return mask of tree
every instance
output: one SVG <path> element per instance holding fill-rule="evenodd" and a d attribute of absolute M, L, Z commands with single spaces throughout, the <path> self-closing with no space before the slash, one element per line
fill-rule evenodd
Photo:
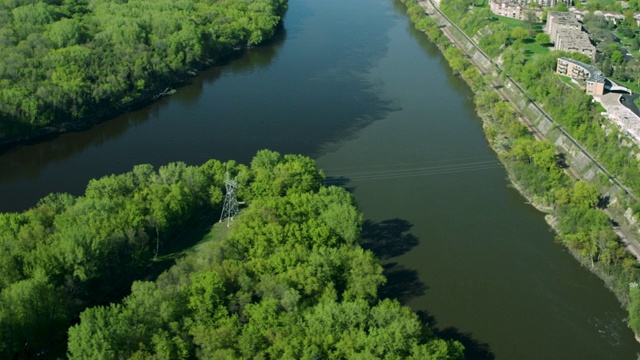
<path fill-rule="evenodd" d="M 636 28 L 637 28 L 637 23 L 635 18 L 635 14 L 633 10 L 629 9 L 623 12 L 626 25 L 633 29 Z"/>
<path fill-rule="evenodd" d="M 170 185 L 154 184 L 149 186 L 141 196 L 147 204 L 148 213 L 147 217 L 148 223 L 155 230 L 156 238 L 156 242 L 155 257 L 157 258 L 159 254 L 161 245 L 160 234 L 172 224 L 175 218 L 179 218 L 188 206 L 186 193 L 186 189 L 179 183 L 174 183 Z"/>
<path fill-rule="evenodd" d="M 550 43 L 551 41 L 549 35 L 545 33 L 538 33 L 535 38 L 535 41 L 540 44 L 542 45 L 546 45 Z"/>
<path fill-rule="evenodd" d="M 539 20 L 535 12 L 530 10 L 525 10 L 524 13 L 524 20 L 525 24 L 527 24 L 529 28 L 531 28 L 536 24 L 540 21 Z M 532 4 L 537 4 L 538 6 L 537 2 Z"/>
<path fill-rule="evenodd" d="M 111 307 L 96 307 L 83 312 L 80 316 L 81 325 L 72 326 L 69 330 L 69 336 L 68 347 L 70 359 L 102 359 L 117 358 L 119 353 L 118 348 L 122 348 L 122 340 L 115 331 L 115 324 L 118 322 L 117 315 L 121 310 L 121 306 L 115 305 Z M 124 324 L 119 329 L 127 328 Z"/>
<path fill-rule="evenodd" d="M 313 160 L 305 156 L 297 155 L 285 155 L 283 158 L 279 153 L 266 150 L 261 150 L 256 154 L 251 163 L 254 179 L 251 185 L 251 192 L 250 196 L 264 196 L 269 195 L 276 196 L 283 195 L 289 192 L 301 193 L 311 191 L 317 191 L 320 187 L 324 178 L 324 174 L 316 168 Z"/>
<path fill-rule="evenodd" d="M 512 29 L 511 33 L 511 37 L 515 39 L 517 41 L 522 41 L 529 36 L 529 32 L 525 29 L 523 27 L 517 26 Z"/>
<path fill-rule="evenodd" d="M 617 50 L 614 50 L 610 57 L 612 62 L 615 64 L 621 64 L 624 60 L 624 55 L 620 50 L 616 49 Z"/>
<path fill-rule="evenodd" d="M 284 0 L 258 0 L 247 2 L 237 0 L 206 2 L 191 0 L 178 2 L 163 0 L 149 2 L 137 0 L 110 2 L 100 1 L 90 5 L 85 1 L 16 1 L 10 0 L 0 12 L 0 91 L 0 111 L 8 116 L 1 116 L 0 127 L 5 136 L 24 137 L 36 132 L 30 130 L 61 121 L 83 121 L 87 114 L 108 111 L 118 111 L 138 99 L 151 99 L 172 83 L 178 81 L 194 68 L 210 63 L 237 47 L 257 44 L 273 36 L 287 6 Z"/>
<path fill-rule="evenodd" d="M 466 59 L 462 50 L 455 46 L 449 46 L 445 51 L 445 56 L 448 60 L 451 67 L 453 71 L 458 72 L 462 72 L 469 67 L 470 63 L 468 59 Z"/>
<path fill-rule="evenodd" d="M 0 292 L 0 353 L 3 357 L 10 358 L 19 353 L 28 358 L 35 354 L 48 351 L 59 332 L 63 332 L 66 327 L 67 314 L 65 301 L 66 297 L 60 295 L 42 270 L 38 270 L 33 278 L 20 281 L 12 284 Z"/>
<path fill-rule="evenodd" d="M 629 315 L 628 324 L 629 326 L 635 334 L 640 334 L 640 291 L 638 283 L 634 282 L 629 284 L 629 300 L 628 311 Z"/>
<path fill-rule="evenodd" d="M 568 12 L 568 7 L 566 3 L 562 2 L 558 2 L 554 8 L 553 6 L 553 10 L 555 11 L 564 12 Z"/>
<path fill-rule="evenodd" d="M 262 151 L 254 160 L 249 178 L 261 183 L 248 205 L 221 240 L 199 245 L 198 251 L 188 254 L 155 282 L 134 282 L 131 293 L 121 304 L 88 309 L 80 317 L 80 323 L 69 330 L 69 358 L 157 358 L 178 359 L 198 357 L 213 358 L 309 358 L 314 356 L 348 358 L 460 358 L 463 349 L 459 343 L 441 341 L 425 328 L 416 315 L 396 301 L 377 299 L 377 289 L 385 281 L 380 263 L 371 252 L 361 248 L 358 243 L 362 215 L 357 211 L 351 195 L 342 188 L 321 186 L 321 174 L 311 159 Z M 152 176 L 151 188 L 181 185 L 188 171 L 178 171 L 182 174 L 173 181 L 173 172 Z M 214 162 L 207 162 L 205 173 L 222 166 Z M 143 199 L 155 195 L 142 189 Z M 269 185 L 264 179 L 271 179 L 276 185 Z M 92 193 L 101 188 L 93 184 Z"/>
<path fill-rule="evenodd" d="M 598 204 L 599 200 L 599 193 L 596 185 L 582 180 L 575 183 L 572 190 L 571 196 L 571 200 L 572 204 L 582 208 L 594 208 Z"/>
<path fill-rule="evenodd" d="M 61 20 L 50 24 L 48 31 L 48 36 L 54 43 L 57 48 L 59 48 L 81 44 L 84 36 L 82 27 L 76 19 L 62 19 Z"/>
<path fill-rule="evenodd" d="M 613 67 L 611 64 L 609 57 L 606 57 L 602 65 L 602 70 L 606 77 L 607 76 L 612 76 L 613 72 Z"/>

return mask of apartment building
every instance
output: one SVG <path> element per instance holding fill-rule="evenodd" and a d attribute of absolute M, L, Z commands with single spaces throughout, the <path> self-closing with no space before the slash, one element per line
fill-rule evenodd
<path fill-rule="evenodd" d="M 600 70 L 595 67 L 573 59 L 564 57 L 557 58 L 557 66 L 556 73 L 560 75 L 567 76 L 575 80 L 583 86 L 588 95 L 596 96 L 600 96 L 604 94 L 605 86 L 605 76 Z"/>
<path fill-rule="evenodd" d="M 554 48 L 557 50 L 582 53 L 588 56 L 592 59 L 595 59 L 596 52 L 596 48 L 591 42 L 586 32 L 582 31 L 582 25 L 578 20 L 575 13 L 567 12 L 555 12 L 549 11 L 547 18 L 547 24 L 545 30 L 549 35 L 551 40 L 554 44 Z"/>

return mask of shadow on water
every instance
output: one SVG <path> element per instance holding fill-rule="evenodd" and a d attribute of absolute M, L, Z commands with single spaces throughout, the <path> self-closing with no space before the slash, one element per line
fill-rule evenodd
<path fill-rule="evenodd" d="M 409 232 L 414 225 L 403 219 L 395 218 L 376 222 L 369 220 L 365 221 L 362 232 L 362 247 L 370 250 L 380 259 L 384 261 L 404 254 L 408 252 L 419 244 L 419 239 Z M 379 290 L 379 297 L 396 299 L 401 303 L 406 305 L 410 300 L 425 295 L 429 287 L 421 281 L 416 270 L 409 269 L 396 262 L 390 262 L 383 265 L 383 273 L 388 280 Z M 490 360 L 495 359 L 495 355 L 491 352 L 489 345 L 478 341 L 469 333 L 462 332 L 458 329 L 453 327 L 442 329 L 437 329 L 437 320 L 426 311 L 421 310 L 417 312 L 422 322 L 429 325 L 434 331 L 438 337 L 448 340 L 457 340 L 465 346 L 465 359 Z M 336 178 L 335 182 L 349 180 L 344 178 Z"/>
<path fill-rule="evenodd" d="M 395 218 L 376 222 L 367 219 L 363 225 L 361 236 L 361 244 L 364 249 L 370 250 L 380 259 L 384 261 L 404 254 L 419 244 L 419 239 L 414 235 L 409 232 L 413 225 L 408 221 L 403 219 Z M 394 298 L 405 304 L 414 297 L 422 296 L 428 288 L 425 284 L 420 281 L 417 271 L 406 268 L 396 262 L 391 262 L 383 265 L 383 273 L 387 279 L 387 283 L 380 288 L 379 293 L 381 298 Z"/>
<path fill-rule="evenodd" d="M 240 75 L 250 73 L 255 71 L 268 69 L 269 65 L 276 59 L 287 38 L 287 31 L 283 23 L 280 23 L 273 37 L 259 45 L 234 51 L 216 64 L 200 74 L 200 76 L 191 79 L 190 86 L 182 89 L 172 97 L 184 104 L 189 104 L 197 102 L 205 84 L 212 84 L 224 74 Z"/>
<path fill-rule="evenodd" d="M 319 157 L 330 147 L 358 134 L 359 130 L 399 109 L 384 93 L 384 84 L 373 83 L 368 75 L 371 69 L 388 51 L 388 31 L 394 24 L 393 19 L 373 6 L 367 9 L 371 16 L 353 17 L 349 11 L 334 14 L 332 5 L 320 3 L 307 4 L 303 2 L 290 7 L 286 22 L 280 28 L 275 38 L 263 45 L 239 51 L 225 65 L 215 66 L 188 80 L 175 94 L 159 100 L 148 106 L 97 125 L 86 131 L 65 134 L 45 142 L 18 148 L 0 155 L 0 211 L 20 211 L 32 206 L 42 197 L 51 192 L 66 192 L 79 195 L 90 178 L 127 171 L 135 164 L 148 163 L 156 166 L 178 160 L 196 165 L 212 157 L 223 160 L 249 161 L 258 150 L 268 148 L 284 153 L 299 153 L 313 157 Z M 61 174 L 73 174 L 70 181 L 62 181 Z M 333 26 L 325 26 L 326 19 L 331 19 Z M 344 33 L 343 26 L 350 26 L 350 32 Z M 355 9 L 362 8 L 357 4 L 350 4 Z"/>
<path fill-rule="evenodd" d="M 376 223 L 370 220 L 365 221 L 361 235 L 363 248 L 371 250 L 380 260 L 385 260 L 402 255 L 418 245 L 419 241 L 417 237 L 409 232 L 413 224 L 403 219 L 395 218 L 393 219 L 385 220 Z"/>
<path fill-rule="evenodd" d="M 167 105 L 167 99 L 163 99 L 151 105 L 153 110 L 145 109 L 131 112 L 104 123 L 98 124 L 86 131 L 52 135 L 23 145 L 0 154 L 0 169 L 2 169 L 2 176 L 0 176 L 0 183 L 10 183 L 19 179 L 39 177 L 41 169 L 46 165 L 64 160 L 92 146 L 99 146 L 124 134 L 128 129 L 145 123 L 154 112 L 158 112 Z"/>
<path fill-rule="evenodd" d="M 217 64 L 208 69 L 203 71 L 196 77 L 190 78 L 177 87 L 178 91 L 174 94 L 160 99 L 140 108 L 107 120 L 84 130 L 61 134 L 53 134 L 27 142 L 15 148 L 7 148 L 0 151 L 0 168 L 2 172 L 0 183 L 12 182 L 22 178 L 35 178 L 40 176 L 40 171 L 43 166 L 62 161 L 82 152 L 92 146 L 98 147 L 105 143 L 118 138 L 131 128 L 144 124 L 152 118 L 158 117 L 173 101 L 188 105 L 197 102 L 205 84 L 214 82 L 220 78 L 224 72 L 230 71 L 234 74 L 248 73 L 257 69 L 264 69 L 276 57 L 286 38 L 286 28 L 281 24 L 273 38 L 258 46 L 233 52 Z"/>
<path fill-rule="evenodd" d="M 387 278 L 387 282 L 379 288 L 379 296 L 383 299 L 389 298 L 393 299 L 397 299 L 400 303 L 405 304 L 413 298 L 423 296 L 429 288 L 420 280 L 416 270 L 408 269 L 398 263 L 395 262 L 391 263 L 383 264 L 383 275 Z"/>
<path fill-rule="evenodd" d="M 351 179 L 348 178 L 343 176 L 327 176 L 325 180 L 324 181 L 324 186 L 336 186 L 340 187 L 344 189 L 348 192 L 353 194 L 355 191 L 355 187 L 350 187 L 346 185 L 350 183 Z"/>
<path fill-rule="evenodd" d="M 465 333 L 454 327 L 449 327 L 441 330 L 437 328 L 437 322 L 434 317 L 427 312 L 420 309 L 417 313 L 422 322 L 429 325 L 430 328 L 434 330 L 436 336 L 446 340 L 455 340 L 460 342 L 464 347 L 464 358 L 471 360 L 491 360 L 495 359 L 495 356 L 491 350 L 489 344 L 480 342 L 474 338 L 470 333 Z"/>

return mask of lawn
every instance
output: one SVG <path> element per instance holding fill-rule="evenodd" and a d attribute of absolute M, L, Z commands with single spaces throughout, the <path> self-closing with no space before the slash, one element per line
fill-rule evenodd
<path fill-rule="evenodd" d="M 596 9 L 596 4 L 599 4 L 601 10 L 613 10 L 616 0 L 587 0 L 585 4 L 580 1 L 575 1 L 574 3 L 577 8 L 582 9 L 586 9 L 590 7 L 591 5 L 592 9 Z"/>
<path fill-rule="evenodd" d="M 219 222 L 219 214 L 214 214 L 211 208 L 207 208 L 192 221 L 183 231 L 171 238 L 165 239 L 162 245 L 161 254 L 156 260 L 156 263 L 165 263 L 161 268 L 166 268 L 174 263 L 175 260 L 183 256 L 187 252 L 192 251 L 196 251 L 200 245 L 214 240 L 218 240 L 226 236 L 228 229 L 226 221 Z"/>
<path fill-rule="evenodd" d="M 570 86 L 576 88 L 574 87 L 578 87 L 578 86 L 570 77 L 566 76 L 564 76 L 558 75 L 559 78 L 564 82 Z"/>
<path fill-rule="evenodd" d="M 639 56 L 640 54 L 640 49 L 633 50 L 631 44 L 633 39 L 625 36 L 620 32 L 616 30 L 613 31 L 614 35 L 618 37 L 621 41 L 620 42 L 627 50 L 635 56 Z"/>
<path fill-rule="evenodd" d="M 603 113 L 607 112 L 606 110 L 600 102 L 595 101 L 594 104 L 594 105 L 599 113 Z"/>
<path fill-rule="evenodd" d="M 635 93 L 640 93 L 640 87 L 637 82 L 626 82 L 615 79 L 611 79 L 615 82 L 630 89 Z"/>
<path fill-rule="evenodd" d="M 497 20 L 501 23 L 508 25 L 511 29 L 516 27 L 519 26 L 524 28 L 528 28 L 527 27 L 523 20 L 516 19 L 502 16 L 498 15 L 494 15 Z"/>
<path fill-rule="evenodd" d="M 540 44 L 540 43 L 536 42 L 531 38 L 527 38 L 524 42 L 525 56 L 526 54 L 527 58 L 531 58 L 535 56 L 535 55 L 544 54 L 550 52 L 551 47 Z"/>
<path fill-rule="evenodd" d="M 523 40 L 523 45 L 527 58 L 530 58 L 538 54 L 542 54 L 550 52 L 550 48 L 542 45 L 534 41 L 534 35 Z M 512 29 L 519 26 L 525 29 L 531 29 L 536 31 L 537 33 L 542 32 L 542 24 L 535 24 L 532 28 L 528 25 L 522 20 L 501 16 L 495 14 L 497 21 L 508 26 L 511 30 Z"/>
<path fill-rule="evenodd" d="M 624 82 L 619 80 L 613 79 L 613 81 L 617 82 L 617 83 L 630 89 L 635 93 L 640 93 L 640 87 L 637 82 Z M 634 100 L 634 102 L 640 109 L 640 97 Z"/>

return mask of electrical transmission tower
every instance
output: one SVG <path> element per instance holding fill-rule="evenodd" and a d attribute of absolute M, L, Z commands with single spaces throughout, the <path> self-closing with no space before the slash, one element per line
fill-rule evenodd
<path fill-rule="evenodd" d="M 229 227 L 231 222 L 238 213 L 238 202 L 236 196 L 236 190 L 238 186 L 237 177 L 232 180 L 231 181 L 229 173 L 227 170 L 225 183 L 226 187 L 226 193 L 225 197 L 222 211 L 220 221 L 221 223 L 226 217 L 227 221 L 227 227 Z"/>

